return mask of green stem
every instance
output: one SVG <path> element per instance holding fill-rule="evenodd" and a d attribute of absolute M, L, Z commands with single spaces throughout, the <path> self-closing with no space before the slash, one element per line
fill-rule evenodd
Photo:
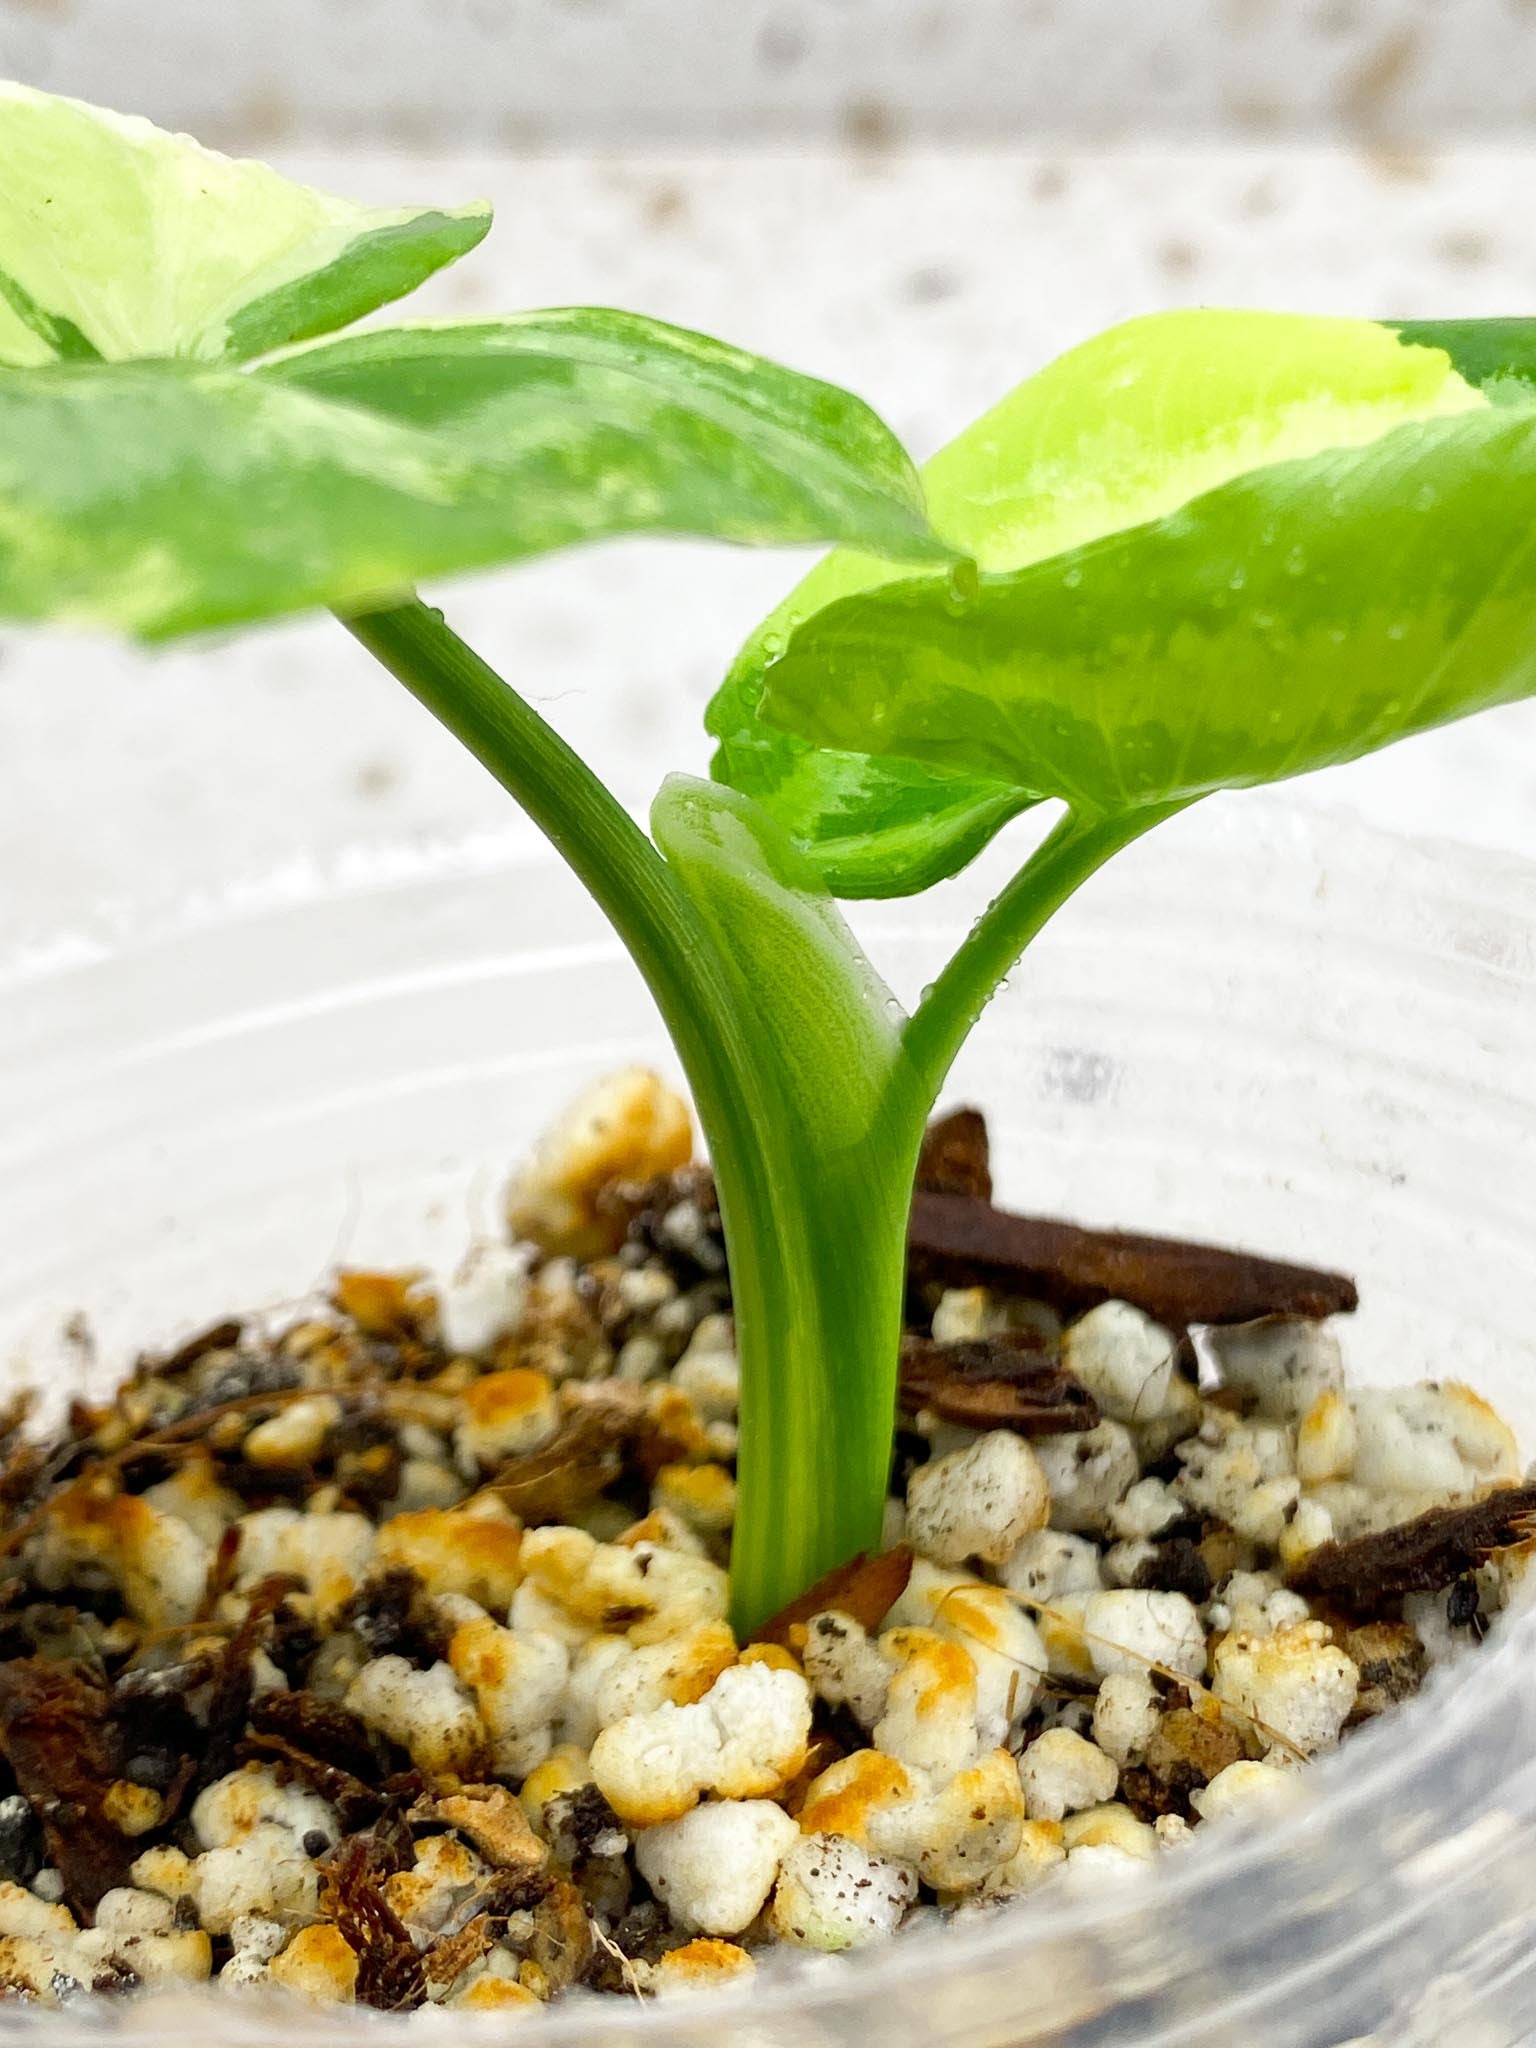
<path fill-rule="evenodd" d="M 699 982 L 708 972 L 694 950 L 700 940 L 691 907 L 651 841 L 581 759 L 524 699 L 448 627 L 441 614 L 414 599 L 401 605 L 345 617 L 341 622 L 508 790 L 597 901 L 648 982 L 686 1065 L 715 1064 L 701 1035 Z"/>
<path fill-rule="evenodd" d="M 761 1165 L 751 1117 L 743 1115 L 738 1076 L 754 1069 L 756 1048 L 744 1037 L 734 989 L 689 897 L 652 842 L 582 760 L 524 699 L 448 627 L 440 612 L 415 601 L 342 619 L 342 623 L 506 788 L 594 897 L 645 978 L 684 1066 L 710 1150 L 748 1174 Z"/>
<path fill-rule="evenodd" d="M 731 1217 L 731 1274 L 741 1380 L 737 1515 L 732 1553 L 732 1614 L 743 1635 L 857 1551 L 878 1548 L 888 1487 L 905 1287 L 907 1201 L 924 1119 L 895 1119 L 843 1153 L 829 1153 L 810 1132 L 781 1127 L 770 1145 L 762 1179 L 736 1155 L 720 1181 L 722 1211 Z"/>
<path fill-rule="evenodd" d="M 572 750 L 433 611 L 416 601 L 344 619 L 350 631 L 502 782 L 590 890 L 649 984 L 685 1069 L 714 1166 L 730 1260 L 742 1386 L 738 1508 L 732 1571 L 734 1619 L 743 1634 L 853 1551 L 877 1543 L 887 1481 L 904 1284 L 906 1206 L 925 1117 L 960 1046 L 997 984 L 1048 917 L 1102 861 L 1178 806 L 1094 821 L 1066 818 L 989 908 L 886 1053 L 853 1058 L 838 1023 L 862 997 L 855 950 L 833 974 L 808 1016 L 796 992 L 813 985 L 817 939 L 786 928 L 780 972 L 765 978 L 739 930 L 770 913 L 769 896 L 711 902 L 684 879 Z"/>
<path fill-rule="evenodd" d="M 343 624 L 501 781 L 587 886 L 648 982 L 688 1077 L 715 1172 L 730 1262 L 742 1386 L 738 1510 L 732 1572 L 734 1618 L 743 1634 L 852 1552 L 878 1542 L 887 1479 L 904 1280 L 905 1207 L 923 1115 L 898 1085 L 858 1142 L 834 1147 L 788 1081 L 785 1048 L 762 1017 L 772 992 L 742 988 L 731 972 L 729 931 L 713 931 L 656 847 L 565 742 L 427 606 L 413 602 L 344 619 Z"/>
<path fill-rule="evenodd" d="M 1069 811 L 979 918 L 907 1022 L 905 1049 L 929 1107 L 935 1102 L 954 1061 L 993 993 L 1052 915 L 1115 853 L 1185 807 L 1184 801 L 1143 807 L 1107 816 L 1084 817 Z"/>

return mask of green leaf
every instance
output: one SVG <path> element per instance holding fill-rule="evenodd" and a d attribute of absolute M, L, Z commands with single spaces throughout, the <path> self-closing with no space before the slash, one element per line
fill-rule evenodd
<path fill-rule="evenodd" d="M 921 487 L 907 455 L 877 415 L 852 395 L 708 337 L 642 316 L 603 308 L 569 308 L 486 321 L 406 325 L 312 346 L 261 368 L 260 376 L 397 422 L 502 472 L 552 546 L 594 532 L 683 532 L 751 543 L 812 541 L 849 536 L 917 558 L 945 555 L 926 529 Z"/>
<path fill-rule="evenodd" d="M 494 559 L 504 550 L 515 509 L 501 510 L 470 464 L 367 414 L 322 403 L 243 373 L 168 363 L 57 366 L 0 375 L 0 615 L 160 636 L 327 603 L 356 604 L 403 589 L 419 574 Z"/>
<path fill-rule="evenodd" d="M 644 531 L 687 532 L 765 544 L 858 534 L 929 553 L 917 483 L 900 447 L 860 402 L 809 379 L 657 323 L 600 311 L 460 327 L 392 330 L 310 349 L 256 372 L 174 363 L 65 363 L 0 373 L 0 617 L 100 626 L 153 638 L 326 605 L 349 611 L 387 600 L 425 578 L 517 559 L 581 539 Z"/>
<path fill-rule="evenodd" d="M 768 724 L 757 714 L 763 687 L 761 674 L 746 675 L 739 664 L 708 708 L 708 730 L 720 741 L 711 766 L 715 777 L 763 804 L 789 833 L 813 869 L 835 895 L 849 900 L 915 894 L 959 871 L 985 847 L 1000 828 L 1035 800 L 1026 793 L 993 781 L 926 768 L 916 763 L 815 746 Z"/>
<path fill-rule="evenodd" d="M 957 610 L 927 582 L 911 581 L 834 605 L 807 622 L 769 678 L 768 710 L 829 747 L 876 741 L 902 756 L 1017 783 L 1101 813 L 1272 780 L 1358 757 L 1389 741 L 1530 693 L 1536 682 L 1536 409 L 1489 408 L 1399 428 L 1363 448 L 1338 448 L 1243 475 L 1165 518 L 1011 572 L 983 576 L 977 598 Z"/>
<path fill-rule="evenodd" d="M 1536 320 L 1522 317 L 1436 321 L 1384 322 L 1404 343 L 1442 350 L 1463 379 L 1482 390 L 1492 403 L 1520 403 L 1536 392 Z"/>
<path fill-rule="evenodd" d="M 226 158 L 142 121 L 7 82 L 0 87 L 0 364 L 170 356 L 235 362 L 343 326 L 402 294 L 479 243 L 491 224 L 483 203 L 455 211 L 365 208 L 289 181 L 262 164 Z"/>
<path fill-rule="evenodd" d="M 932 458 L 922 472 L 931 523 L 942 538 L 992 572 L 1012 570 L 1114 531 L 1160 517 L 1234 475 L 1291 454 L 1369 441 L 1403 418 L 1429 417 L 1482 404 L 1435 348 L 1408 347 L 1377 322 L 1220 310 L 1175 312 L 1129 321 L 1075 348 L 1026 381 Z M 856 719 L 840 721 L 840 747 L 814 747 L 812 729 L 824 740 L 831 724 L 800 727 L 777 683 L 778 719 L 763 718 L 764 682 L 785 642 L 822 608 L 909 574 L 898 565 L 843 551 L 818 564 L 750 639 L 709 709 L 706 727 L 721 742 L 713 772 L 771 807 L 839 895 L 907 894 L 956 871 L 1040 792 L 997 773 L 897 758 L 885 734 L 876 747 Z M 952 582 L 929 593 L 945 606 L 963 604 L 963 587 Z"/>
<path fill-rule="evenodd" d="M 1010 571 L 1116 531 L 1156 519 L 1245 471 L 1326 448 L 1363 445 L 1402 421 L 1459 412 L 1483 403 L 1454 372 L 1440 349 L 1410 346 L 1374 321 L 1244 310 L 1192 309 L 1147 316 L 1113 327 L 1053 361 L 986 413 L 926 466 L 924 479 L 935 528 L 989 571 Z"/>

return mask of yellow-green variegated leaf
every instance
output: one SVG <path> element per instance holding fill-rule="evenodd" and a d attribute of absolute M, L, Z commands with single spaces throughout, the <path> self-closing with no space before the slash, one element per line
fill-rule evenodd
<path fill-rule="evenodd" d="M 753 543 L 812 542 L 845 533 L 906 558 L 945 557 L 925 523 L 921 487 L 905 450 L 875 413 L 849 393 L 699 333 L 621 310 L 577 306 L 487 320 L 394 326 L 314 344 L 259 368 L 259 377 L 409 427 L 503 475 L 522 517 L 540 530 L 542 548 L 602 533 L 675 532 Z"/>
<path fill-rule="evenodd" d="M 142 120 L 0 82 L 0 366 L 163 356 L 241 362 L 313 335 L 331 332 L 405 293 L 477 244 L 489 227 L 490 209 L 381 209 L 361 206 L 290 181 L 260 163 L 229 159 Z"/>
<path fill-rule="evenodd" d="M 1363 447 L 1404 421 L 1432 420 L 1482 408 L 1486 401 L 1437 345 L 1421 345 L 1376 322 L 1260 312 L 1191 310 L 1133 320 L 1074 348 L 1018 387 L 926 464 L 922 476 L 934 531 L 982 566 L 983 584 L 1161 518 L 1243 473 L 1326 449 Z M 902 695 L 898 660 L 887 660 L 876 725 L 874 680 L 852 676 L 853 640 L 840 633 L 834 666 L 816 681 L 810 663 L 830 646 L 824 613 L 834 605 L 843 621 L 880 615 L 884 588 L 911 571 L 846 549 L 820 562 L 749 640 L 709 710 L 706 724 L 720 742 L 714 772 L 771 808 L 841 895 L 905 894 L 961 867 L 1006 819 L 1051 786 L 1007 755 L 934 739 L 920 707 L 921 682 Z M 962 646 L 981 614 L 954 579 L 931 580 L 918 595 L 888 593 L 904 620 L 918 612 L 950 646 Z M 922 732 L 922 747 L 901 744 L 892 704 L 901 697 L 901 732 Z"/>
<path fill-rule="evenodd" d="M 1526 403 L 1536 396 L 1536 320 L 1524 316 L 1441 320 L 1415 320 L 1383 323 L 1403 342 L 1444 351 L 1458 374 L 1496 404 Z"/>
<path fill-rule="evenodd" d="M 958 611 L 935 599 L 931 585 L 911 580 L 835 603 L 810 621 L 769 677 L 768 710 L 827 746 L 878 745 L 949 770 L 1002 777 L 1100 814 L 1280 779 L 1360 757 L 1387 742 L 1536 692 L 1536 407 L 1502 405 L 1399 427 L 1364 447 L 1343 447 L 1251 471 L 1158 520 L 1008 572 L 985 574 L 975 598 Z"/>
<path fill-rule="evenodd" d="M 323 606 L 355 611 L 431 577 L 510 561 L 585 539 L 632 533 L 683 533 L 762 545 L 845 538 L 932 554 L 914 470 L 889 431 L 851 395 L 725 346 L 636 316 L 579 310 L 522 320 L 376 332 L 308 349 L 255 371 L 182 362 L 66 363 L 0 372 L 0 618 L 97 626 L 152 638 Z"/>

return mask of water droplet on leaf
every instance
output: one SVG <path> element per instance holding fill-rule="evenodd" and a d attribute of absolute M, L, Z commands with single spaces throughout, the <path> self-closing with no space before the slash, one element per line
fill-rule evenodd
<path fill-rule="evenodd" d="M 979 595 L 979 573 L 976 563 L 971 558 L 964 558 L 951 565 L 946 578 L 948 601 L 958 607 Z"/>

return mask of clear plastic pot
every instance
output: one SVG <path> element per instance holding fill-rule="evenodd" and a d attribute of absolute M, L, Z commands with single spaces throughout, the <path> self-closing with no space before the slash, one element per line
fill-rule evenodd
<path fill-rule="evenodd" d="M 978 1031 L 951 1093 L 989 1107 L 1004 1198 L 1098 1221 L 1197 1234 L 1354 1270 L 1364 1299 L 1345 1344 L 1358 1378 L 1465 1377 L 1506 1410 L 1536 1451 L 1536 874 L 1457 849 L 1399 844 L 1252 800 L 1187 815 L 1093 882 L 1045 937 Z M 332 886 L 281 889 L 99 942 L 80 936 L 10 966 L 0 1016 L 0 1335 L 14 1368 L 55 1388 L 114 1379 L 134 1353 L 231 1308 L 302 1295 L 329 1261 L 444 1264 L 492 1221 L 504 1167 L 574 1086 L 623 1058 L 671 1059 L 643 990 L 580 891 L 548 860 L 482 852 L 395 861 Z M 1009 1913 L 916 1931 L 888 1948 L 707 2000 L 573 2005 L 518 2030 L 520 2040 L 782 2043 L 783 2048 L 1005 2048 L 1005 2044 L 1389 2044 L 1504 2048 L 1536 2027 L 1536 1620 L 1524 1614 L 1416 1702 L 1312 1771 L 1294 1809 L 1263 1826 L 1223 1828 L 1124 1886 L 1083 1898 L 1052 1890 Z M 122 2006 L 111 2026 L 147 2040 L 184 2027 L 205 2041 L 326 2039 L 438 2022 L 272 2008 L 207 1992 Z M 970 883 L 860 918 L 897 989 L 915 990 L 980 896 Z M 80 2016 L 6 2010 L 0 2027 L 61 2040 L 89 2031 Z M 95 1335 L 95 1362 L 60 1326 L 82 1312 Z"/>

